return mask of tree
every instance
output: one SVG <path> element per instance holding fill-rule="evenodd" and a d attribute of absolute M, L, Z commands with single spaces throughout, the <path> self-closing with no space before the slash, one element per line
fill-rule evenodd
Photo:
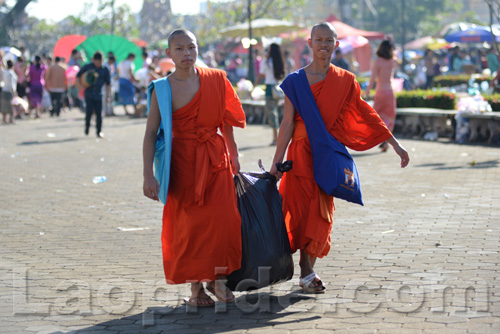
<path fill-rule="evenodd" d="M 118 7 L 114 6 L 114 1 L 110 0 L 88 1 L 84 4 L 84 10 L 76 16 L 69 16 L 57 23 L 51 23 L 46 20 L 40 20 L 36 18 L 27 16 L 24 12 L 27 5 L 30 1 L 26 0 L 20 0 L 16 4 L 2 20 L 3 23 L 0 29 L 5 29 L 9 33 L 1 36 L 7 37 L 0 44 L 18 46 L 23 45 L 33 53 L 39 54 L 50 53 L 59 38 L 70 33 L 90 36 L 98 34 L 107 34 L 111 33 L 112 15 L 114 11 L 114 30 L 115 34 L 129 38 L 138 37 L 138 24 L 135 16 L 128 5 L 123 5 Z"/>
<path fill-rule="evenodd" d="M 198 27 L 195 32 L 198 37 L 200 45 L 203 46 L 214 42 L 220 39 L 219 30 L 234 24 L 248 21 L 248 0 L 241 0 L 237 1 L 215 3 L 209 2 L 210 6 L 206 15 L 201 15 L 196 18 L 196 26 Z M 304 5 L 304 0 L 251 0 L 251 7 L 252 19 L 263 18 L 261 17 L 289 20 L 293 19 L 293 17 L 297 17 Z"/>
<path fill-rule="evenodd" d="M 24 14 L 25 7 L 32 1 L 30 0 L 18 0 L 15 4 L 3 17 L 0 21 L 0 44 L 4 45 L 8 45 L 11 43 L 10 32 L 16 28 L 19 24 L 18 22 L 20 17 Z"/>
<path fill-rule="evenodd" d="M 375 7 L 377 13 L 376 17 L 371 11 L 362 11 L 359 6 L 353 5 L 352 10 L 355 15 L 365 14 L 361 21 L 376 22 L 375 26 L 369 27 L 375 30 L 382 31 L 388 34 L 393 34 L 396 42 L 401 43 L 403 36 L 403 31 L 407 32 L 406 40 L 425 35 L 434 35 L 438 33 L 442 26 L 443 19 L 448 15 L 455 13 L 459 10 L 461 5 L 458 1 L 448 0 L 378 0 Z"/>
<path fill-rule="evenodd" d="M 498 58 L 499 56 L 500 58 L 500 53 L 497 40 L 493 30 L 494 18 L 496 18 L 496 22 L 499 22 L 500 14 L 500 1 L 498 0 L 484 0 L 487 4 L 489 8 L 490 16 L 490 20 L 489 24 L 491 32 L 493 38 L 494 50 Z"/>

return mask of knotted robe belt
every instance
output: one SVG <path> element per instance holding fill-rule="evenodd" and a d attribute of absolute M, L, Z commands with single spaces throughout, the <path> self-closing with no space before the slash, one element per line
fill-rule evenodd
<path fill-rule="evenodd" d="M 204 198 L 209 172 L 209 164 L 216 168 L 227 167 L 227 158 L 221 160 L 224 155 L 225 147 L 222 140 L 217 134 L 217 128 L 200 128 L 195 132 L 173 132 L 173 139 L 190 140 L 198 140 L 198 146 L 196 150 L 195 171 L 195 191 L 194 200 L 197 205 L 200 206 L 204 205 Z"/>

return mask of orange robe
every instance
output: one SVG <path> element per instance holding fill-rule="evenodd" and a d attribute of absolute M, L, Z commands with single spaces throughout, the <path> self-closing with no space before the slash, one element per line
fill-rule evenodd
<path fill-rule="evenodd" d="M 294 121 L 295 126 L 291 144 L 288 148 L 287 160 L 293 160 L 293 167 L 291 171 L 284 174 L 280 186 L 280 192 L 283 198 L 283 210 L 292 252 L 302 249 L 308 254 L 315 257 L 322 257 L 328 254 L 330 249 L 334 207 L 333 198 L 319 188 L 314 178 L 312 154 L 304 123 L 299 114 L 295 111 Z M 360 88 L 354 76 L 349 72 L 331 65 L 326 79 L 310 86 L 327 129 L 339 142 L 352 149 L 361 151 L 369 149 L 392 137 L 392 133 L 388 129 L 378 115 L 360 96 Z"/>
<path fill-rule="evenodd" d="M 217 134 L 217 130 L 226 124 L 239 127 L 245 127 L 245 116 L 240 102 L 224 72 L 211 69 L 197 68 L 200 78 L 200 88 L 194 98 L 185 106 L 173 112 L 172 119 L 173 140 L 172 144 L 170 181 L 167 200 L 163 215 L 162 245 L 165 276 L 169 284 L 177 284 L 213 280 L 222 275 L 226 275 L 241 267 L 241 218 L 237 208 L 235 188 L 225 141 L 221 135 Z"/>

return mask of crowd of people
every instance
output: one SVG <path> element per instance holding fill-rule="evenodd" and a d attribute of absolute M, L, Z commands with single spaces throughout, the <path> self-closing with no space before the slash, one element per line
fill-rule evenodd
<path fill-rule="evenodd" d="M 85 63 L 80 52 L 76 49 L 72 51 L 68 60 L 58 56 L 53 58 L 49 55 L 37 55 L 31 56 L 24 48 L 20 48 L 23 53 L 15 57 L 0 50 L 0 79 L 1 97 L 0 110 L 3 116 L 3 124 L 15 124 L 15 121 L 28 118 L 39 118 L 45 113 L 51 117 L 59 117 L 61 113 L 73 107 L 79 108 L 86 113 L 88 118 L 89 110 L 93 109 L 98 122 L 102 121 L 101 113 L 107 116 L 115 116 L 114 107 L 118 105 L 123 105 L 126 115 L 141 117 L 146 114 L 146 90 L 149 82 L 168 73 L 162 72 L 159 62 L 160 58 L 158 52 L 148 53 L 146 49 L 143 50 L 143 68 L 136 69 L 134 63 L 136 55 L 131 52 L 126 59 L 118 63 L 113 52 L 98 55 L 94 54 L 91 60 Z M 87 82 L 90 78 L 87 72 L 91 69 L 95 71 L 98 67 L 96 82 Z M 97 113 L 95 103 L 98 96 L 102 101 L 96 106 L 103 111 Z M 100 65 L 96 65 L 96 57 L 101 59 Z M 109 93 L 103 93 L 109 86 Z"/>

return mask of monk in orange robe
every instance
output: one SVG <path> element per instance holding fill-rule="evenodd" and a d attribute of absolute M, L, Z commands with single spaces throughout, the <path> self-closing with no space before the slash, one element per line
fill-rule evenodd
<path fill-rule="evenodd" d="M 300 249 L 300 260 L 301 274 L 300 283 L 305 293 L 323 293 L 326 288 L 313 268 L 317 258 L 327 255 L 330 249 L 334 206 L 333 197 L 325 193 L 316 183 L 313 171 L 313 161 L 310 144 L 304 123 L 288 97 L 285 97 L 284 116 L 279 133 L 276 151 L 270 173 L 281 179 L 282 175 L 276 168 L 276 163 L 282 162 L 288 147 L 287 160 L 292 160 L 294 164 L 293 169 L 284 175 L 280 185 L 280 192 L 283 197 L 283 211 L 293 253 Z M 320 23 L 313 27 L 308 43 L 313 52 L 313 61 L 300 71 L 305 71 L 309 85 L 327 129 L 340 142 L 353 150 L 367 150 L 385 141 L 392 145 L 395 151 L 401 158 L 401 167 L 406 167 L 409 162 L 408 154 L 395 138 L 375 111 L 362 99 L 359 85 L 351 73 L 330 64 L 332 53 L 338 46 L 336 29 L 330 23 Z M 285 81 L 293 78 L 291 74 Z"/>
<path fill-rule="evenodd" d="M 223 71 L 194 66 L 198 53 L 195 35 L 188 31 L 181 29 L 171 32 L 167 54 L 175 62 L 176 70 L 166 78 L 171 86 L 172 133 L 164 136 L 172 135 L 170 173 L 170 180 L 163 215 L 162 245 L 165 276 L 169 284 L 191 283 L 191 297 L 185 300 L 187 304 L 201 307 L 214 305 L 214 301 L 206 292 L 202 284 L 207 281 L 206 288 L 222 302 L 231 302 L 235 298 L 220 278 L 241 267 L 241 218 L 237 208 L 235 187 L 232 174 L 239 171 L 238 151 L 233 134 L 233 126 L 245 127 L 245 117 L 240 101 Z M 153 173 L 153 160 L 157 135 L 163 113 L 160 109 L 165 92 L 153 90 L 144 143 L 144 195 L 158 201 L 160 187 Z M 219 128 L 223 136 L 217 133 Z"/>

